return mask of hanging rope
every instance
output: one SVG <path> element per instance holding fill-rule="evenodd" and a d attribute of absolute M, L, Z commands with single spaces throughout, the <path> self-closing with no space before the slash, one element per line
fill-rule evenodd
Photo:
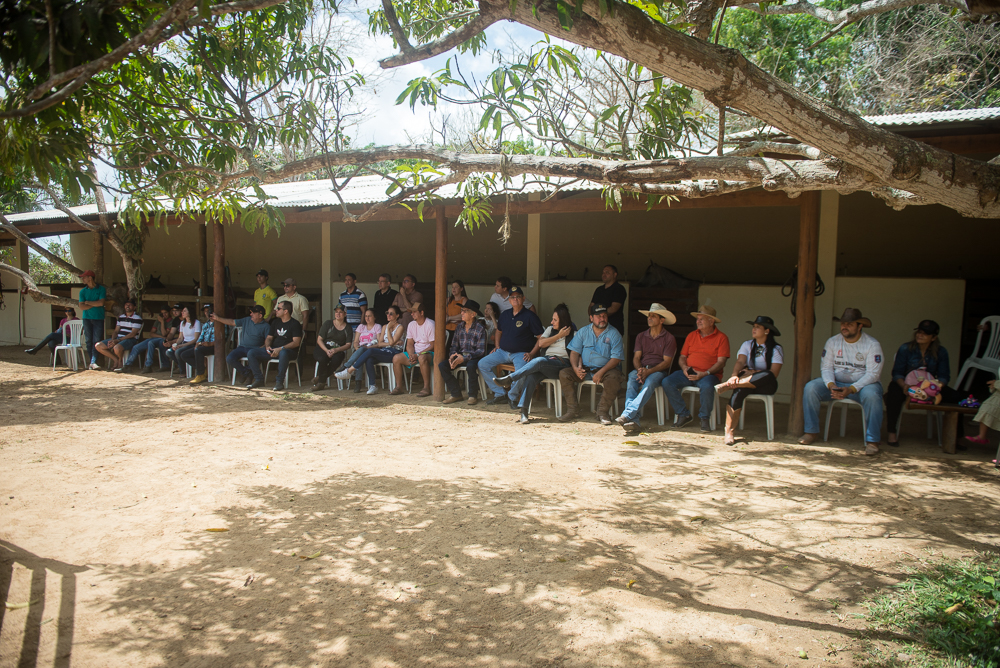
<path fill-rule="evenodd" d="M 790 311 L 794 319 L 796 315 L 797 290 L 798 288 L 797 278 L 798 270 L 796 266 L 791 275 L 781 289 L 782 296 L 787 297 L 791 296 Z M 819 298 L 825 291 L 825 285 L 817 272 L 816 277 L 815 296 Z M 813 316 L 813 324 L 815 327 L 816 321 L 815 310 Z"/>

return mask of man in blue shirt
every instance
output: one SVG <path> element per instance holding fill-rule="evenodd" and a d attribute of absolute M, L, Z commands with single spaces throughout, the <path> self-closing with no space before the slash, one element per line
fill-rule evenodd
<path fill-rule="evenodd" d="M 568 346 L 571 366 L 560 371 L 559 378 L 563 395 L 567 403 L 567 410 L 560 419 L 564 423 L 578 418 L 577 384 L 589 379 L 596 385 L 603 385 L 603 391 L 597 407 L 598 420 L 604 425 L 612 425 L 610 410 L 625 379 L 619 367 L 624 359 L 624 348 L 621 334 L 609 324 L 607 308 L 601 304 L 592 304 L 589 309 L 591 325 L 578 331 Z"/>
<path fill-rule="evenodd" d="M 361 290 L 356 287 L 356 275 L 353 273 L 347 273 L 344 281 L 346 290 L 340 293 L 340 303 L 345 307 L 346 321 L 354 329 L 364 322 L 364 314 L 368 307 L 367 295 Z"/>
<path fill-rule="evenodd" d="M 79 300 L 82 311 L 83 333 L 86 339 L 87 356 L 90 360 L 89 368 L 97 371 L 95 345 L 104 338 L 104 325 L 105 313 L 104 304 L 106 297 L 106 286 L 96 284 L 95 273 L 91 270 L 87 270 L 80 275 L 87 286 L 79 292 Z"/>
<path fill-rule="evenodd" d="M 266 311 L 263 306 L 256 304 L 250 308 L 250 316 L 234 320 L 221 317 L 213 313 L 209 316 L 211 321 L 240 328 L 238 346 L 230 352 L 226 359 L 228 365 L 234 369 L 241 384 L 249 383 L 252 379 L 253 375 L 250 369 L 243 361 L 247 357 L 250 350 L 263 347 L 270 330 L 270 325 L 265 321 Z"/>
<path fill-rule="evenodd" d="M 517 404 L 512 399 L 518 396 L 524 379 L 517 382 L 511 389 L 510 395 L 493 381 L 496 366 L 500 364 L 513 364 L 516 371 L 532 359 L 537 337 L 544 331 L 541 321 L 535 313 L 524 308 L 524 295 L 520 286 L 513 286 L 509 294 L 511 309 L 501 312 L 494 338 L 495 350 L 481 359 L 478 364 L 479 371 L 494 396 L 486 402 L 492 406 L 507 398 L 513 410 L 517 410 Z"/>

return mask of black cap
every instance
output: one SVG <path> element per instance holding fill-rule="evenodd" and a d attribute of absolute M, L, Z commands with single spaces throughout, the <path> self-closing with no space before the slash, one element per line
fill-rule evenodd
<path fill-rule="evenodd" d="M 207 303 L 207 302 L 201 306 L 203 310 L 207 308 L 213 308 L 214 310 L 214 307 L 212 303 Z"/>
<path fill-rule="evenodd" d="M 589 310 L 589 315 L 595 315 L 601 313 L 607 313 L 608 308 L 601 304 L 594 304 Z"/>
<path fill-rule="evenodd" d="M 521 287 L 517 286 L 514 286 L 510 289 L 508 299 L 510 295 L 512 295 L 517 294 L 522 296 L 523 298 L 524 294 L 524 293 Z"/>
<path fill-rule="evenodd" d="M 258 275 L 262 275 L 266 278 L 269 278 L 269 274 L 267 270 L 263 269 L 261 269 L 255 274 Z"/>
<path fill-rule="evenodd" d="M 755 325 L 760 325 L 771 332 L 775 336 L 780 336 L 780 331 L 775 326 L 772 318 L 768 316 L 757 316 L 754 321 L 746 321 L 748 324 Z"/>
<path fill-rule="evenodd" d="M 256 304 L 249 308 L 251 313 L 258 313 L 262 315 L 266 315 L 266 310 L 262 305 Z"/>
<path fill-rule="evenodd" d="M 466 309 L 473 311 L 478 316 L 482 316 L 479 303 L 471 299 L 467 299 L 467 301 L 461 307 L 463 310 Z"/>
<path fill-rule="evenodd" d="M 937 336 L 940 331 L 940 326 L 934 320 L 922 320 L 915 329 L 915 331 L 919 331 L 932 336 Z"/>
<path fill-rule="evenodd" d="M 179 303 L 177 303 L 171 306 L 171 310 L 175 309 L 177 310 L 181 310 L 183 309 L 183 305 Z"/>

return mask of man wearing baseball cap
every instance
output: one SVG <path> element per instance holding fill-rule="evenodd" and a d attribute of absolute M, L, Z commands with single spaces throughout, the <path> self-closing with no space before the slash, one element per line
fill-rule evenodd
<path fill-rule="evenodd" d="M 268 285 L 269 278 L 269 274 L 267 270 L 262 268 L 257 272 L 256 277 L 259 286 L 254 293 L 254 302 L 265 309 L 264 319 L 267 320 L 270 318 L 277 295 L 276 291 Z"/>
<path fill-rule="evenodd" d="M 253 375 L 250 369 L 243 360 L 248 357 L 249 351 L 255 348 L 262 348 L 270 331 L 270 327 L 265 318 L 265 309 L 261 304 L 256 304 L 250 308 L 250 315 L 239 319 L 230 319 L 219 316 L 213 313 L 208 316 L 212 322 L 219 322 L 229 326 L 239 328 L 238 333 L 237 346 L 226 357 L 227 364 L 236 371 L 236 375 L 241 384 L 247 384 L 252 381 Z"/>
<path fill-rule="evenodd" d="M 653 396 L 669 369 L 676 354 L 676 340 L 664 327 L 676 323 L 676 317 L 661 304 L 653 303 L 648 310 L 639 310 L 642 314 L 647 316 L 648 330 L 642 332 L 636 337 L 633 363 L 634 369 L 628 376 L 626 403 L 621 415 L 615 421 L 624 428 L 627 435 L 641 432 L 640 415 L 643 407 Z"/>
<path fill-rule="evenodd" d="M 710 419 L 715 403 L 715 386 L 721 379 L 721 374 L 730 355 L 730 344 L 727 336 L 715 326 L 721 322 L 712 306 L 702 305 L 697 312 L 690 312 L 696 321 L 697 329 L 686 337 L 679 359 L 680 369 L 669 375 L 662 381 L 661 386 L 676 415 L 675 428 L 681 428 L 691 421 L 692 417 L 682 397 L 682 390 L 687 387 L 698 387 L 700 392 L 699 418 L 701 431 L 706 432 L 712 431 Z"/>
<path fill-rule="evenodd" d="M 511 364 L 518 370 L 532 359 L 532 354 L 537 338 L 544 330 L 540 320 L 535 313 L 524 307 L 524 291 L 518 286 L 511 286 L 507 298 L 512 308 L 501 312 L 494 338 L 495 350 L 481 359 L 477 367 L 493 396 L 486 401 L 489 406 L 502 402 L 506 398 L 511 408 L 517 410 L 517 405 L 511 398 L 519 395 L 523 383 L 516 383 L 509 393 L 492 380 L 496 375 L 495 367 L 500 364 Z"/>
<path fill-rule="evenodd" d="M 596 304 L 588 308 L 591 325 L 580 329 L 567 346 L 570 358 L 570 366 L 559 371 L 559 381 L 568 409 L 559 419 L 565 423 L 577 419 L 579 412 L 576 388 L 577 384 L 588 379 L 604 388 L 596 409 L 598 420 L 604 425 L 611 425 L 610 412 L 622 383 L 626 380 L 619 367 L 624 360 L 624 347 L 622 337 L 615 328 L 609 326 L 607 306 Z"/>
<path fill-rule="evenodd" d="M 884 360 L 880 343 L 869 335 L 863 332 L 863 328 L 872 326 L 871 320 L 862 316 L 860 309 L 846 308 L 842 316 L 833 320 L 840 322 L 840 334 L 829 338 L 822 353 L 821 366 L 821 378 L 814 379 L 807 383 L 803 391 L 803 408 L 805 432 L 798 443 L 806 445 L 815 442 L 819 435 L 819 412 L 821 402 L 845 399 L 857 402 L 862 406 L 866 427 L 866 439 L 865 454 L 871 456 L 879 454 L 879 445 L 883 415 L 883 401 L 880 377 Z"/>
<path fill-rule="evenodd" d="M 80 290 L 79 297 L 82 312 L 83 332 L 86 339 L 87 357 L 90 361 L 89 366 L 90 370 L 97 370 L 95 345 L 104 338 L 104 324 L 105 312 L 104 305 L 107 294 L 106 286 L 96 284 L 96 274 L 91 270 L 86 270 L 80 276 L 87 286 Z"/>

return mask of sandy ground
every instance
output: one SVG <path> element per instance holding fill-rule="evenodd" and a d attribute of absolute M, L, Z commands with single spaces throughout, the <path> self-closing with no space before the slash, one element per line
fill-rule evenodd
<path fill-rule="evenodd" d="M 925 438 L 922 417 L 904 418 L 904 446 L 873 460 L 860 454 L 860 419 L 852 415 L 847 437 L 814 448 L 764 440 L 762 408 L 752 406 L 745 441 L 727 448 L 717 434 L 656 430 L 631 440 L 591 419 L 561 425 L 543 405 L 535 422 L 524 428 L 507 409 L 442 405 L 410 395 L 399 401 L 344 392 L 277 394 L 222 386 L 191 387 L 165 376 L 54 372 L 12 347 L 0 350 L 0 462 L 0 596 L 16 608 L 0 610 L 0 666 L 715 666 L 856 665 L 861 599 L 902 577 L 905 567 L 936 555 L 960 556 L 999 545 L 997 478 L 986 447 L 947 457 Z"/>

